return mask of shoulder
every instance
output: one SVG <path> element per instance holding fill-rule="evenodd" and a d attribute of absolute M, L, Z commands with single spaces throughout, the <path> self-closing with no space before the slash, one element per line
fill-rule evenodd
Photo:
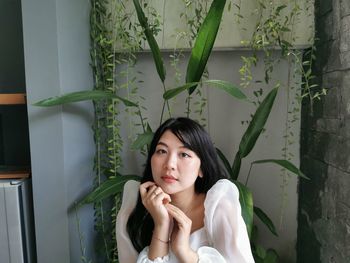
<path fill-rule="evenodd" d="M 230 181 L 231 180 L 225 179 L 220 179 L 215 183 L 207 193 L 207 194 L 205 202 L 208 205 L 204 204 L 208 207 L 214 205 L 220 201 L 221 200 L 225 200 L 225 199 L 233 201 L 239 198 L 239 192 L 235 184 Z"/>
<path fill-rule="evenodd" d="M 140 186 L 140 182 L 138 182 L 140 181 L 130 180 L 126 182 L 124 186 L 124 193 L 129 190 L 138 190 L 139 186 Z"/>
<path fill-rule="evenodd" d="M 121 209 L 133 209 L 133 208 L 135 205 L 138 197 L 139 189 L 140 182 L 134 180 L 130 180 L 125 183 L 123 192 L 122 201 L 122 205 Z"/>
<path fill-rule="evenodd" d="M 223 221 L 232 221 L 233 219 L 241 216 L 241 209 L 239 201 L 239 192 L 235 184 L 230 181 L 226 179 L 220 179 L 208 192 L 204 203 L 205 211 L 205 225 L 208 231 L 210 232 L 214 231 L 215 225 L 219 224 Z"/>

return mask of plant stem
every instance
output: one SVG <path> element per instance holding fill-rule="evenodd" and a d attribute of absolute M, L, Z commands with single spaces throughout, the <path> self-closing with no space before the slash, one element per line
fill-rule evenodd
<path fill-rule="evenodd" d="M 169 104 L 168 100 L 165 100 L 164 98 L 163 103 L 161 115 L 160 122 L 161 125 L 163 121 L 163 117 L 165 109 L 165 103 L 167 106 L 169 117 L 171 117 L 171 113 Z M 162 83 L 163 87 L 164 93 L 166 92 L 166 88 L 164 82 Z"/>
<path fill-rule="evenodd" d="M 190 112 L 190 102 L 191 98 L 190 94 L 187 98 L 187 110 L 186 115 L 187 113 L 187 118 L 189 118 Z"/>
<path fill-rule="evenodd" d="M 87 261 L 86 255 L 85 254 L 86 250 L 84 246 L 84 237 L 80 227 L 80 220 L 78 214 L 77 208 L 77 204 L 75 203 L 74 207 L 75 213 L 76 222 L 78 234 L 79 236 L 79 242 L 81 254 L 81 258 L 82 262 L 89 262 L 91 261 Z"/>
<path fill-rule="evenodd" d="M 165 108 L 166 101 L 164 100 L 163 99 L 163 104 L 161 113 L 160 124 L 158 125 L 161 125 L 163 121 L 163 116 Z"/>
<path fill-rule="evenodd" d="M 253 162 L 252 164 L 251 162 L 248 174 L 245 182 L 245 186 L 247 186 L 250 176 L 252 167 L 253 166 Z"/>

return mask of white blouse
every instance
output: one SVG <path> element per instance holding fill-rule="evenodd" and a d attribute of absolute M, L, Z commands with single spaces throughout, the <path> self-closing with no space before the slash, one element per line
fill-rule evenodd
<path fill-rule="evenodd" d="M 194 232 L 190 236 L 190 245 L 193 250 L 197 252 L 200 263 L 254 263 L 245 223 L 241 215 L 241 209 L 239 201 L 239 192 L 235 185 L 227 179 L 221 179 L 207 192 L 204 204 L 205 213 L 204 222 L 204 227 Z M 129 238 L 126 228 L 127 221 L 136 204 L 139 190 L 139 182 L 130 180 L 125 184 L 123 194 L 122 205 L 117 217 L 116 227 L 119 261 L 121 263 L 166 263 L 178 263 L 177 259 L 170 249 L 170 253 L 162 258 L 157 258 L 153 261 L 148 259 L 148 247 L 145 247 L 140 254 L 135 250 Z"/>

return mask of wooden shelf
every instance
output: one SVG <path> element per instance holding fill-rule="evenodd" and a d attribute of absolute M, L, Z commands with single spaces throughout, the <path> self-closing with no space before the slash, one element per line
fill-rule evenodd
<path fill-rule="evenodd" d="M 30 172 L 28 171 L 0 171 L 0 179 L 20 179 L 29 178 L 30 174 Z"/>
<path fill-rule="evenodd" d="M 31 168 L 27 166 L 12 166 L 0 165 L 0 179 L 20 179 L 29 178 L 31 173 Z"/>
<path fill-rule="evenodd" d="M 0 105 L 11 105 L 26 104 L 26 94 L 24 93 L 4 93 L 6 94 L 2 93 L 4 94 L 0 94 Z"/>

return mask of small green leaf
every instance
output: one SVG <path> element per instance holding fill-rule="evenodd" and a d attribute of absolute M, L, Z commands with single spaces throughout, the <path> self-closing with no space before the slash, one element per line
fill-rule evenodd
<path fill-rule="evenodd" d="M 288 6 L 285 5 L 281 5 L 276 8 L 276 13 L 278 13 L 282 10 Z"/>
<path fill-rule="evenodd" d="M 281 30 L 283 32 L 290 32 L 291 30 L 287 27 L 281 27 L 280 31 Z M 289 47 L 290 45 L 287 41 L 288 45 Z"/>
<path fill-rule="evenodd" d="M 311 179 L 309 178 L 293 164 L 287 160 L 281 159 L 263 159 L 265 160 L 260 160 L 252 162 L 253 164 L 270 163 L 274 163 L 281 166 L 291 172 L 305 179 L 309 179 L 307 180 Z"/>
<path fill-rule="evenodd" d="M 253 224 L 253 200 L 252 193 L 249 188 L 248 188 L 239 182 L 233 180 L 234 183 L 237 187 L 239 191 L 239 199 L 241 207 L 242 215 L 243 219 L 244 219 L 249 237 L 251 237 L 252 230 Z"/>
<path fill-rule="evenodd" d="M 274 249 L 268 249 L 266 252 L 265 258 L 264 259 L 264 263 L 278 263 L 279 261 L 279 257 L 277 253 Z"/>
<path fill-rule="evenodd" d="M 84 101 L 91 100 L 115 99 L 119 99 L 121 101 L 127 106 L 137 107 L 139 105 L 109 92 L 98 90 L 90 90 L 88 91 L 81 91 L 69 93 L 64 94 L 60 96 L 57 96 L 42 100 L 33 104 L 35 106 L 47 107 L 66 104 L 69 103 Z"/>
<path fill-rule="evenodd" d="M 225 156 L 219 148 L 216 148 L 216 151 L 220 159 L 221 159 L 228 174 L 231 176 L 232 172 L 232 170 L 229 162 Z"/>
<path fill-rule="evenodd" d="M 225 6 L 226 0 L 214 0 L 211 5 L 209 10 L 200 28 L 195 41 L 188 64 L 187 68 L 186 77 L 186 83 L 195 82 L 199 82 L 201 78 L 205 68 L 216 38 L 217 33 L 220 25 L 223 12 Z M 189 89 L 189 94 L 193 93 L 196 87 L 196 86 Z"/>
<path fill-rule="evenodd" d="M 96 202 L 98 202 L 112 195 L 122 192 L 125 183 L 130 180 L 135 180 L 140 181 L 141 177 L 134 175 L 125 175 L 123 176 L 119 176 L 108 179 L 90 193 L 81 200 L 78 204 L 78 206 L 81 206 L 85 204 Z"/>
<path fill-rule="evenodd" d="M 163 95 L 163 98 L 166 100 L 168 100 L 174 97 L 180 93 L 194 86 L 198 85 L 199 82 L 193 82 L 189 83 L 186 83 L 185 85 L 172 89 L 167 90 Z"/>
<path fill-rule="evenodd" d="M 255 214 L 267 227 L 275 236 L 279 236 L 278 235 L 276 231 L 275 227 L 271 219 L 259 208 L 255 206 L 254 207 L 254 212 Z"/>
<path fill-rule="evenodd" d="M 137 139 L 134 142 L 131 146 L 131 149 L 134 150 L 141 149 L 146 145 L 150 144 L 153 138 L 153 134 L 154 135 L 152 131 L 147 130 L 145 133 L 138 135 Z"/>
<path fill-rule="evenodd" d="M 166 73 L 163 61 L 161 55 L 159 47 L 149 27 L 147 20 L 138 0 L 133 0 L 139 22 L 142 27 L 143 27 L 146 38 L 151 49 L 151 50 L 156 67 L 159 77 L 164 84 Z"/>
<path fill-rule="evenodd" d="M 235 86 L 231 83 L 227 81 L 219 80 L 207 80 L 202 83 L 206 83 L 210 85 L 214 85 L 214 86 L 223 90 L 230 94 L 232 96 L 238 99 L 246 100 L 247 98 L 245 94 L 237 87 Z"/>
<path fill-rule="evenodd" d="M 260 258 L 264 259 L 266 255 L 266 251 L 262 246 L 258 245 L 256 245 L 256 253 Z"/>

